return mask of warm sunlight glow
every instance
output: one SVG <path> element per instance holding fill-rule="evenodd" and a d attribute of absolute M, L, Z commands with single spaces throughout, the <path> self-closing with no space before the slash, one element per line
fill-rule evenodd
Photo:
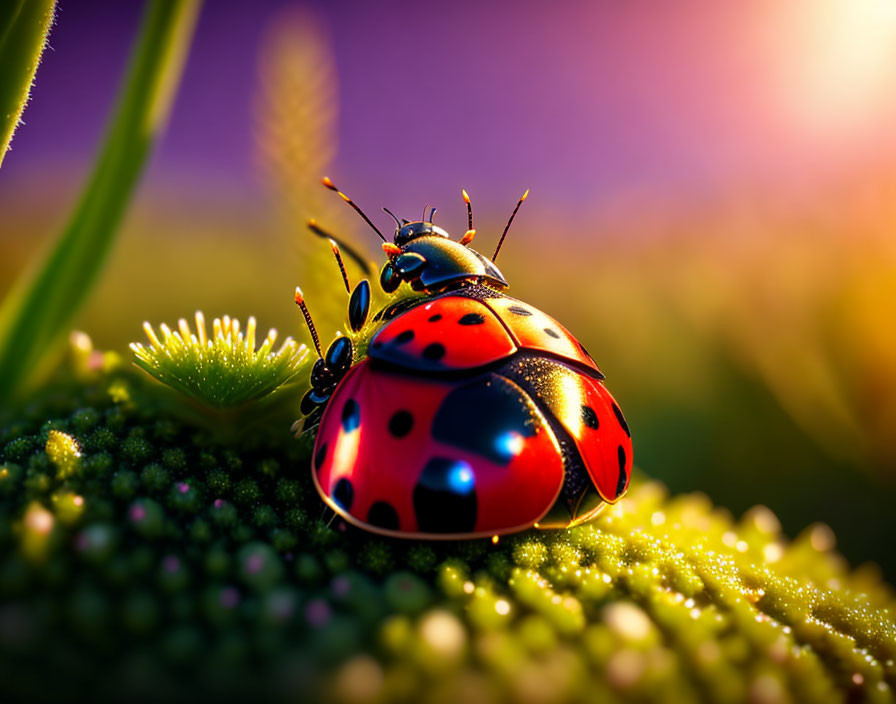
<path fill-rule="evenodd" d="M 896 0 L 825 0 L 781 5 L 781 11 L 791 13 L 783 24 L 796 31 L 788 42 L 794 74 L 789 76 L 791 106 L 797 113 L 796 117 L 809 129 L 829 134 L 834 131 L 859 129 L 892 99 L 894 82 L 896 78 Z"/>

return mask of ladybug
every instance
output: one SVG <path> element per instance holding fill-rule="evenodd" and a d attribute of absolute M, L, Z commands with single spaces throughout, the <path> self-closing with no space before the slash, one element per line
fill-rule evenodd
<path fill-rule="evenodd" d="M 366 278 L 351 290 L 347 319 L 354 336 L 371 324 L 377 327 L 362 355 L 363 340 L 339 335 L 324 354 L 300 290 L 295 293 L 319 355 L 311 373 L 311 387 L 300 403 L 306 429 L 317 425 L 311 468 L 314 485 L 325 503 L 346 522 L 369 531 L 398 538 L 457 539 L 497 536 L 532 528 L 562 528 L 589 520 L 605 503 L 616 503 L 626 492 L 632 468 L 632 438 L 621 409 L 604 385 L 604 376 L 585 348 L 556 320 L 536 308 L 505 293 L 509 283 L 494 263 L 508 230 L 528 191 L 518 201 L 491 260 L 469 247 L 474 235 L 471 201 L 464 190 L 469 228 L 459 241 L 432 223 L 435 210 L 418 222 L 397 221 L 392 243 L 329 178 L 323 184 L 338 193 L 381 236 L 387 259 L 378 280 L 387 295 L 406 282 L 414 293 L 384 307 L 369 321 L 372 288 Z M 346 286 L 350 289 L 336 239 L 312 221 L 308 224 L 316 234 L 329 238 Z M 346 253 L 370 270 L 361 255 L 341 242 Z"/>

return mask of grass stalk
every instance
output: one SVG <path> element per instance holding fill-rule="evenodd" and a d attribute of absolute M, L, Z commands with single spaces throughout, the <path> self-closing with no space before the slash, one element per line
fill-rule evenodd
<path fill-rule="evenodd" d="M 200 0 L 154 0 L 147 5 L 116 108 L 91 175 L 78 204 L 59 237 L 33 270 L 19 280 L 0 310 L 0 398 L 6 400 L 22 391 L 45 371 L 93 287 L 111 250 L 123 216 L 154 143 L 165 123 L 180 79 L 200 8 Z"/>
<path fill-rule="evenodd" d="M 46 43 L 47 36 L 53 21 L 56 0 L 9 0 L 0 4 L 0 167 L 28 100 L 33 79 Z"/>

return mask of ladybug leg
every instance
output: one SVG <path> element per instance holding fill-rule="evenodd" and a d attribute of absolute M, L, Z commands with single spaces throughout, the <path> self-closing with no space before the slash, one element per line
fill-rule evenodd
<path fill-rule="evenodd" d="M 342 378 L 351 366 L 353 355 L 353 346 L 351 341 L 348 337 L 340 336 L 335 339 L 329 347 L 325 356 L 325 365 L 335 375 L 337 383 Z"/>
<path fill-rule="evenodd" d="M 371 298 L 369 282 L 364 278 L 355 287 L 351 294 L 348 310 L 348 317 L 350 326 L 353 331 L 358 332 L 365 324 L 367 320 L 370 308 Z"/>
<path fill-rule="evenodd" d="M 303 397 L 300 404 L 300 411 L 305 417 L 304 428 L 311 427 L 320 420 L 322 412 L 335 388 L 351 367 L 353 356 L 353 345 L 347 337 L 342 336 L 336 338 L 329 347 L 324 357 L 317 360 L 312 369 L 310 377 L 311 388 Z"/>
<path fill-rule="evenodd" d="M 426 259 L 417 252 L 405 252 L 386 263 L 381 273 L 380 282 L 384 292 L 393 293 L 403 281 L 408 282 L 416 290 L 424 290 L 419 280 L 427 263 Z"/>
<path fill-rule="evenodd" d="M 388 261 L 384 266 L 381 272 L 380 279 L 380 284 L 384 292 L 391 294 L 397 289 L 401 282 L 401 279 L 397 271 L 394 267 L 392 262 Z"/>

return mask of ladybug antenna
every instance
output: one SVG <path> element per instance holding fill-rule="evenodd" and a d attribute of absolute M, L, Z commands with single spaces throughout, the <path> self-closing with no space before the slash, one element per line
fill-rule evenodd
<path fill-rule="evenodd" d="M 427 222 L 426 217 L 426 211 L 429 206 L 428 202 L 427 204 L 424 205 L 423 211 L 421 219 L 421 222 Z"/>
<path fill-rule="evenodd" d="M 436 207 L 433 207 L 430 213 L 430 214 L 428 222 L 432 223 L 434 218 L 434 214 L 436 213 L 437 209 Z"/>
<path fill-rule="evenodd" d="M 339 249 L 338 244 L 333 239 L 329 239 L 330 245 L 337 262 L 347 293 L 351 293 L 351 290 L 347 274 Z"/>
<path fill-rule="evenodd" d="M 463 199 L 466 204 L 468 217 L 468 231 L 473 230 L 473 220 L 472 207 L 470 198 L 465 189 L 462 189 L 462 195 Z"/>
<path fill-rule="evenodd" d="M 385 207 L 381 208 L 392 217 L 395 221 L 398 229 L 399 229 L 403 226 L 402 224 L 392 211 Z"/>
<path fill-rule="evenodd" d="M 509 229 L 521 205 L 527 199 L 529 192 L 528 188 L 521 197 L 515 207 L 506 226 L 505 227 L 496 249 L 492 257 L 492 262 L 496 261 L 496 259 Z"/>
<path fill-rule="evenodd" d="M 311 217 L 307 224 L 308 228 L 315 234 L 321 237 L 337 244 L 339 248 L 363 270 L 366 275 L 372 276 L 374 271 L 369 262 L 352 246 L 346 242 L 320 227 L 315 219 Z"/>
<path fill-rule="evenodd" d="M 310 332 L 315 347 L 319 357 L 323 358 L 318 335 L 309 312 L 305 303 L 301 289 L 296 286 L 295 293 L 295 302 L 299 307 L 304 317 L 307 326 Z"/>
<path fill-rule="evenodd" d="M 340 191 L 328 177 L 324 177 L 322 180 L 323 185 L 330 190 L 334 191 L 358 213 L 362 218 L 378 235 L 384 242 L 388 241 L 382 233 L 366 215 L 347 195 Z"/>

